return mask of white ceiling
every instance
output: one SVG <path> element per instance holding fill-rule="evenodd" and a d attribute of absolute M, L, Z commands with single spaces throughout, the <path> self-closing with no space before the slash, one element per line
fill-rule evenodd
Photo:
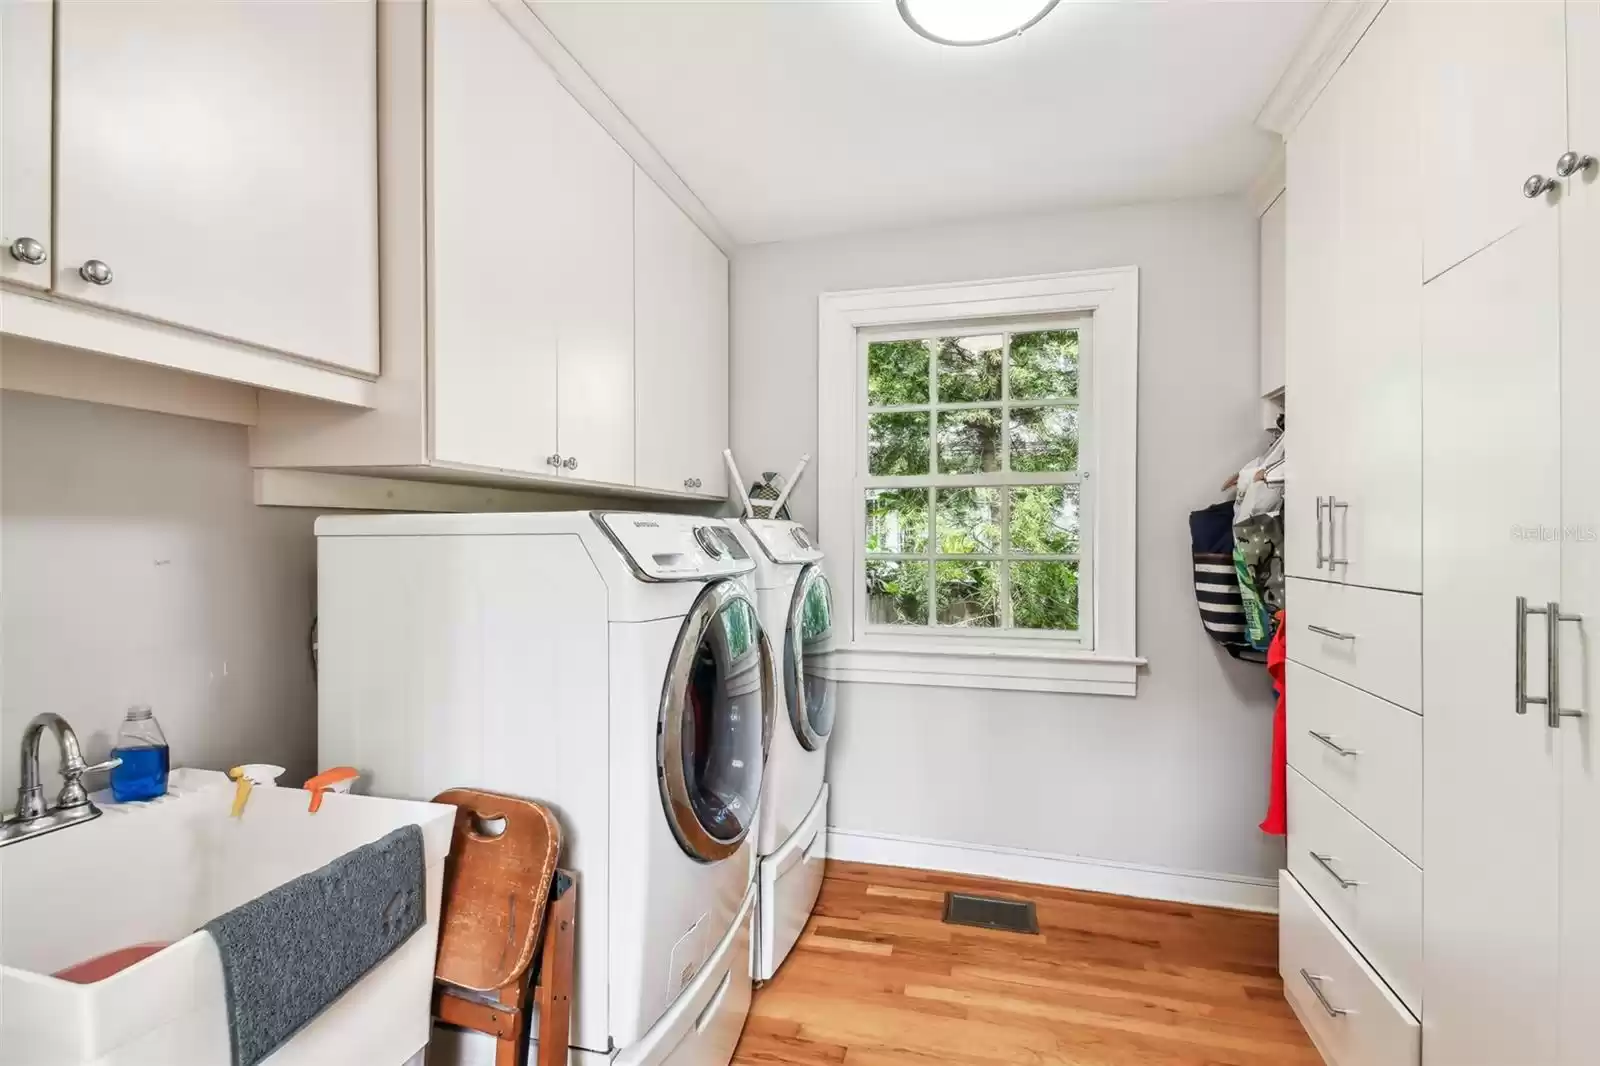
<path fill-rule="evenodd" d="M 740 244 L 945 220 L 1228 192 L 1245 188 L 1265 163 L 1273 140 L 1252 123 L 1322 0 L 1121 0 L 1067 0 L 1020 38 L 977 48 L 948 48 L 920 38 L 902 22 L 891 0 L 527 0 L 538 16 Z"/>

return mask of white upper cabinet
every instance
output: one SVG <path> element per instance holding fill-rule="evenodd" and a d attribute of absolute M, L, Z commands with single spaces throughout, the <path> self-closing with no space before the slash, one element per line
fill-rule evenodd
<path fill-rule="evenodd" d="M 636 169 L 629 155 L 564 91 L 557 100 L 555 137 L 560 234 L 559 255 L 561 304 L 558 341 L 559 443 L 563 476 L 622 485 L 634 485 L 635 457 L 633 190 Z"/>
<path fill-rule="evenodd" d="M 0 167 L 0 278 L 43 290 L 50 286 L 51 205 L 53 9 L 49 1 L 0 3 Z"/>
<path fill-rule="evenodd" d="M 1523 196 L 1523 185 L 1534 176 L 1552 178 L 1558 158 L 1566 151 L 1565 6 L 1560 0 L 1519 0 L 1515 2 L 1407 4 L 1416 10 L 1422 45 L 1415 52 L 1420 93 L 1422 180 L 1418 186 L 1395 184 L 1391 189 L 1414 188 L 1421 192 L 1410 205 L 1421 210 L 1425 231 L 1425 275 L 1430 279 L 1514 230 L 1546 208 L 1549 192 Z"/>
<path fill-rule="evenodd" d="M 375 0 L 335 3 L 64 3 L 57 6 L 56 135 L 54 287 L 73 299 L 359 372 L 378 373 L 377 78 Z"/>
<path fill-rule="evenodd" d="M 557 419 L 558 314 L 560 306 L 561 190 L 552 146 L 556 133 L 554 98 L 563 92 L 546 64 L 486 0 L 429 4 L 431 174 L 429 262 L 431 317 L 433 458 L 443 462 L 529 473 L 556 474 L 559 470 Z"/>
<path fill-rule="evenodd" d="M 721 452 L 728 446 L 728 278 L 726 257 L 645 173 L 635 172 L 635 342 L 637 394 L 640 398 L 637 426 L 637 476 L 640 487 L 722 496 L 728 490 Z"/>
<path fill-rule="evenodd" d="M 1288 141 L 1288 166 L 1286 415 L 1298 441 L 1291 476 L 1286 546 L 1288 574 L 1383 589 L 1416 592 L 1421 589 L 1421 231 L 1413 206 L 1393 190 L 1418 187 L 1417 120 L 1414 105 L 1412 4 L 1387 6 Z"/>

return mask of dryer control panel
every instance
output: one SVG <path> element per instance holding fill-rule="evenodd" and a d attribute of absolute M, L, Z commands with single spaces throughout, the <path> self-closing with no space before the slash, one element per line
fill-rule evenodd
<path fill-rule="evenodd" d="M 627 512 L 599 512 L 594 517 L 640 578 L 649 581 L 700 580 L 749 573 L 755 565 L 723 520 L 696 516 Z"/>
<path fill-rule="evenodd" d="M 746 518 L 743 523 L 754 534 L 768 558 L 773 562 L 797 565 L 818 561 L 823 558 L 823 553 L 802 525 L 798 522 L 782 520 Z"/>

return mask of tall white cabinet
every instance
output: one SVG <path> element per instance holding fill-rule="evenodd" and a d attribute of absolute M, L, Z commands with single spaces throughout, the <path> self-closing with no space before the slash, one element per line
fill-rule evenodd
<path fill-rule="evenodd" d="M 1600 995 L 1600 502 L 1600 205 L 1600 109 L 1600 1 L 1470 2 L 1387 4 L 1288 137 L 1288 408 L 1297 444 L 1289 493 L 1290 837 L 1281 958 L 1287 994 L 1326 1058 L 1337 1066 L 1577 1066 L 1598 1061 L 1592 1020 Z"/>

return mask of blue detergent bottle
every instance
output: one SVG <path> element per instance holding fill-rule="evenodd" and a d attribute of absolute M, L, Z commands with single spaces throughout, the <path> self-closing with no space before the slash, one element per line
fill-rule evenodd
<path fill-rule="evenodd" d="M 110 780 L 113 797 L 118 803 L 150 800 L 167 793 L 170 764 L 170 754 L 167 742 L 149 706 L 140 705 L 128 709 L 117 742 L 110 755 L 121 760 L 120 764 L 111 770 Z"/>

